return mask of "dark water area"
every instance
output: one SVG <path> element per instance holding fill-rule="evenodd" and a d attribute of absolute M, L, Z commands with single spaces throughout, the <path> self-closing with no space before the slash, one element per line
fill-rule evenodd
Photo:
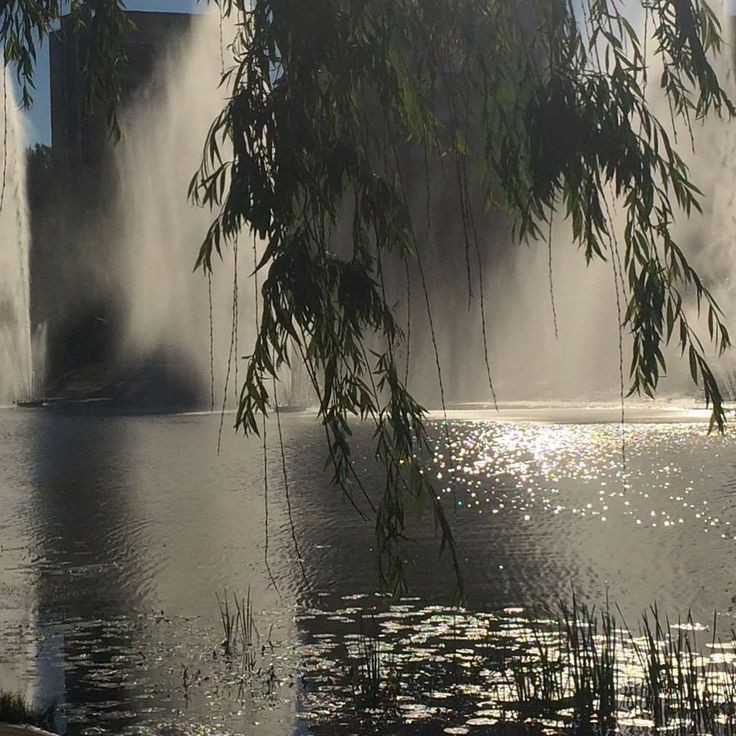
<path fill-rule="evenodd" d="M 734 597 L 733 560 L 736 549 L 736 454 L 732 437 L 709 436 L 700 422 L 628 424 L 625 431 L 625 472 L 620 427 L 614 423 L 567 423 L 455 416 L 432 426 L 440 444 L 433 472 L 459 544 L 468 600 L 465 611 L 452 611 L 453 576 L 447 560 L 438 558 L 432 520 L 412 521 L 407 554 L 412 597 L 396 603 L 377 593 L 372 518 L 365 522 L 328 479 L 322 431 L 307 414 L 283 414 L 284 456 L 280 453 L 275 421 L 267 427 L 267 504 L 261 441 L 233 436 L 231 416 L 225 416 L 218 456 L 219 417 L 199 414 L 160 416 L 74 416 L 57 412 L 8 410 L 0 412 L 0 468 L 0 689 L 20 689 L 39 702 L 58 701 L 60 725 L 68 734 L 157 733 L 369 733 L 370 708 L 356 691 L 356 663 L 378 640 L 391 656 L 380 665 L 406 683 L 393 701 L 397 723 L 435 724 L 418 733 L 480 733 L 493 719 L 488 671 L 473 642 L 523 637 L 525 615 L 575 594 L 591 604 L 614 600 L 630 620 L 655 601 L 675 619 L 691 611 L 697 628 L 708 629 L 717 611 L 721 631 L 730 631 Z M 251 597 L 252 642 L 227 654 L 217 595 L 235 610 L 232 596 Z M 356 463 L 373 498 L 381 491 L 381 476 L 371 454 L 371 430 L 356 429 Z"/>

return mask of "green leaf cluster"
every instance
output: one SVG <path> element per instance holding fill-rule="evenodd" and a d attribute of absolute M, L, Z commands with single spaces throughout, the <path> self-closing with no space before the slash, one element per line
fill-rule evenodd
<path fill-rule="evenodd" d="M 0 4 L 0 40 L 3 46 L 4 65 L 13 67 L 21 92 L 23 106 L 29 107 L 33 102 L 34 74 L 38 50 L 48 34 L 57 30 L 62 15 L 68 15 L 69 27 L 84 31 L 86 42 L 83 46 L 83 69 L 85 81 L 85 103 L 88 110 L 92 111 L 96 103 L 103 108 L 113 137 L 119 139 L 120 131 L 116 112 L 120 97 L 120 73 L 126 62 L 123 46 L 124 35 L 134 27 L 126 15 L 124 0 L 6 0 Z"/>
<path fill-rule="evenodd" d="M 290 359 L 290 344 L 296 344 L 317 389 L 335 480 L 354 503 L 362 488 L 351 458 L 351 421 L 373 420 L 377 453 L 387 472 L 375 519 L 382 579 L 398 591 L 403 590 L 407 503 L 432 508 L 442 543 L 459 571 L 454 540 L 437 495 L 423 469 L 430 453 L 423 408 L 412 397 L 397 365 L 404 337 L 385 289 L 384 262 L 403 260 L 421 272 L 422 232 L 410 202 L 411 161 L 432 161 L 457 172 L 465 241 L 446 255 L 466 258 L 470 280 L 469 244 L 474 237 L 470 191 L 505 213 L 517 240 L 540 239 L 554 214 L 570 221 L 574 242 L 588 259 L 612 259 L 627 300 L 623 326 L 633 338 L 629 391 L 653 395 L 665 370 L 664 346 L 674 339 L 688 356 L 692 374 L 712 408 L 712 425 L 722 430 L 726 419 L 721 393 L 683 306 L 691 295 L 706 314 L 711 338 L 721 352 L 731 345 L 719 308 L 672 236 L 675 219 L 700 208 L 699 194 L 663 120 L 658 120 L 647 97 L 648 73 L 654 59 L 663 69 L 659 86 L 670 103 L 672 124 L 688 127 L 708 114 L 732 116 L 734 109 L 711 64 L 722 46 L 717 18 L 703 0 L 641 0 L 652 38 L 640 39 L 618 0 L 584 0 L 578 7 L 564 0 L 390 0 L 257 0 L 223 3 L 222 12 L 238 19 L 234 66 L 223 78 L 232 96 L 210 131 L 201 170 L 192 184 L 192 196 L 218 212 L 199 255 L 199 265 L 210 270 L 214 256 L 246 230 L 266 245 L 257 270 L 263 275 L 261 325 L 241 394 L 237 426 L 258 433 L 258 418 L 273 402 L 268 383 Z M 624 232 L 616 233 L 610 214 L 614 202 L 623 213 Z"/>
<path fill-rule="evenodd" d="M 305 364 L 320 399 L 319 416 L 324 427 L 334 479 L 356 508 L 374 510 L 381 578 L 396 591 L 404 590 L 408 508 L 432 509 L 443 551 L 447 551 L 461 581 L 456 545 L 436 491 L 424 471 L 432 452 L 425 428 L 426 413 L 408 389 L 400 368 L 406 341 L 387 282 L 387 271 L 400 262 L 419 276 L 432 329 L 431 296 L 422 264 L 432 203 L 419 215 L 411 204 L 417 179 L 433 170 L 449 171 L 456 181 L 463 242 L 448 244 L 446 257 L 465 259 L 469 291 L 474 275 L 479 279 L 483 313 L 482 266 L 489 247 L 478 235 L 473 202 L 503 213 L 518 241 L 543 240 L 555 215 L 570 222 L 573 243 L 587 260 L 610 260 L 625 300 L 621 328 L 631 334 L 630 392 L 653 395 L 666 368 L 665 345 L 677 343 L 712 410 L 711 426 L 723 430 L 726 418 L 721 393 L 685 306 L 693 300 L 706 319 L 710 338 L 720 353 L 731 345 L 719 307 L 674 238 L 674 222 L 700 208 L 699 193 L 680 154 L 672 130 L 690 128 L 707 115 L 733 116 L 734 108 L 714 71 L 713 60 L 723 47 L 718 19 L 703 0 L 639 0 L 650 38 L 638 37 L 621 0 L 243 0 L 219 0 L 220 13 L 236 25 L 232 65 L 222 73 L 228 102 L 211 126 L 190 196 L 216 212 L 196 264 L 207 272 L 226 249 L 248 233 L 264 247 L 255 271 L 261 285 L 258 335 L 241 389 L 237 425 L 246 432 L 259 433 L 259 420 L 274 406 L 273 384 L 281 368 L 296 357 Z M 120 0 L 73 0 L 72 12 L 91 28 L 90 90 L 114 108 L 125 21 Z M 6 63 L 14 62 L 28 104 L 38 39 L 52 30 L 62 3 L 10 0 L 0 8 Z M 384 491 L 376 505 L 365 491 L 352 458 L 351 428 L 357 420 L 374 423 L 376 454 L 385 468 Z M 649 100 L 653 91 L 669 102 L 670 120 L 659 120 Z M 624 224 L 620 233 L 610 217 L 614 206 Z M 661 73 L 649 79 L 655 64 Z"/>

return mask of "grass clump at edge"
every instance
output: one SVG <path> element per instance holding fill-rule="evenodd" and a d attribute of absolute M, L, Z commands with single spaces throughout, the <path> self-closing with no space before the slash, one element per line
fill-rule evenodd
<path fill-rule="evenodd" d="M 54 731 L 54 725 L 56 708 L 54 703 L 44 708 L 34 707 L 22 694 L 11 692 L 0 691 L 0 723 L 16 725 L 32 725 L 50 731 Z"/>

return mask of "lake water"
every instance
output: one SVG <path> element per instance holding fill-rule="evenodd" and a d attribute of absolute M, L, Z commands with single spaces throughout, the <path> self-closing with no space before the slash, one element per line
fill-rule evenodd
<path fill-rule="evenodd" d="M 275 421 L 268 424 L 268 538 L 265 533 L 264 458 L 260 440 L 234 436 L 227 416 L 218 457 L 219 417 L 205 415 L 127 416 L 0 410 L 0 689 L 22 690 L 40 702 L 58 701 L 60 725 L 70 734 L 178 733 L 351 733 L 356 729 L 355 706 L 348 703 L 356 646 L 382 636 L 404 666 L 416 669 L 438 655 L 448 638 L 472 640 L 470 630 L 505 631 L 519 614 L 576 595 L 590 602 L 616 601 L 632 619 L 654 601 L 675 618 L 690 611 L 705 627 L 717 611 L 727 632 L 736 593 L 736 450 L 732 437 L 710 436 L 696 412 L 635 412 L 625 430 L 625 474 L 616 413 L 560 408 L 553 412 L 521 407 L 498 415 L 466 410 L 432 426 L 441 443 L 434 470 L 461 551 L 468 604 L 460 614 L 449 609 L 454 582 L 447 561 L 438 560 L 431 520 L 413 522 L 407 554 L 412 597 L 397 604 L 377 594 L 372 521 L 363 521 L 330 481 L 324 465 L 324 433 L 307 414 L 282 414 L 285 453 L 281 458 Z M 436 732 L 474 727 L 442 705 L 450 696 L 436 683 L 423 689 L 437 699 L 428 704 L 407 689 L 400 698 L 403 721 L 442 721 Z M 252 603 L 252 647 L 227 657 L 218 599 L 249 595 Z M 371 428 L 356 429 L 356 460 L 371 495 L 379 494 L 382 479 L 370 452 Z"/>

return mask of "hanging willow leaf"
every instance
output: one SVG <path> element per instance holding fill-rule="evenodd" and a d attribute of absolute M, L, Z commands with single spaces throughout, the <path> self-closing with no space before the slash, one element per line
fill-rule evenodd
<path fill-rule="evenodd" d="M 382 262 L 394 254 L 421 268 L 424 226 L 417 225 L 408 191 L 410 150 L 423 148 L 425 160 L 459 160 L 461 203 L 466 206 L 465 190 L 483 188 L 482 200 L 505 211 L 514 237 L 525 240 L 539 237 L 559 201 L 572 226 L 573 239 L 588 261 L 609 258 L 613 234 L 604 208 L 610 190 L 623 208 L 622 275 L 629 295 L 624 327 L 632 333 L 631 392 L 653 395 L 666 369 L 664 347 L 675 334 L 712 411 L 712 426 L 722 428 L 725 420 L 721 396 L 699 340 L 686 319 L 682 294 L 689 289 L 721 351 L 731 344 L 716 303 L 672 237 L 676 216 L 700 210 L 699 193 L 663 122 L 656 118 L 645 97 L 648 70 L 643 43 L 616 1 L 588 0 L 578 18 L 568 3 L 533 0 L 518 4 L 487 0 L 314 1 L 256 0 L 241 12 L 237 82 L 232 87 L 233 100 L 246 94 L 252 112 L 239 119 L 229 105 L 210 133 L 211 150 L 235 130 L 233 166 L 253 173 L 236 197 L 220 197 L 210 184 L 214 151 L 205 156 L 194 193 L 201 201 L 221 204 L 216 224 L 225 240 L 248 228 L 267 240 L 267 249 L 258 267 L 265 275 L 262 325 L 245 384 L 260 386 L 277 366 L 286 361 L 287 337 L 296 335 L 315 375 L 324 375 L 319 413 L 329 430 L 336 479 L 350 481 L 350 416 L 370 417 L 375 423 L 376 452 L 386 468 L 386 482 L 376 521 L 381 573 L 396 591 L 404 589 L 405 502 L 434 510 L 442 550 L 449 549 L 458 570 L 454 541 L 435 492 L 422 470 L 432 451 L 424 429 L 425 414 L 401 380 L 395 359 L 402 343 L 383 286 Z M 711 10 L 699 0 L 641 0 L 652 21 L 655 48 L 647 53 L 663 61 L 662 87 L 680 124 L 688 128 L 692 115 L 733 114 L 733 106 L 718 81 L 710 59 L 721 47 L 720 28 Z M 296 233 L 301 244 L 299 270 L 308 276 L 309 289 L 288 277 L 282 259 L 295 257 L 290 246 Z M 246 428 L 256 426 L 253 413 L 260 409 L 245 392 L 237 421 Z M 346 212 L 352 212 L 352 233 L 337 243 L 331 235 Z M 468 183 L 466 159 L 483 173 Z M 446 257 L 467 258 L 467 242 Z M 367 340 L 384 346 L 372 352 L 358 349 Z M 209 263 L 210 239 L 204 244 L 200 262 Z M 370 390 L 362 377 L 373 375 Z"/>
<path fill-rule="evenodd" d="M 274 400 L 270 387 L 294 344 L 317 390 L 334 479 L 357 509 L 356 488 L 365 496 L 351 456 L 351 420 L 373 421 L 376 453 L 385 468 L 384 494 L 375 511 L 381 577 L 397 592 L 405 588 L 406 503 L 432 509 L 440 542 L 461 582 L 456 544 L 438 496 L 423 469 L 433 456 L 423 409 L 407 389 L 397 365 L 403 339 L 385 283 L 384 263 L 411 263 L 424 290 L 428 321 L 434 330 L 431 295 L 421 263 L 432 208 L 419 215 L 411 204 L 412 160 L 456 173 L 464 240 L 445 247 L 446 258 L 461 258 L 472 278 L 468 249 L 473 217 L 470 193 L 507 216 L 512 236 L 519 240 L 541 239 L 555 210 L 570 221 L 573 243 L 587 260 L 618 259 L 627 297 L 623 328 L 631 333 L 630 392 L 653 395 L 665 370 L 664 347 L 674 336 L 711 410 L 711 428 L 724 429 L 725 415 L 721 393 L 683 305 L 691 300 L 706 316 L 709 334 L 720 353 L 731 346 L 717 303 L 674 240 L 674 221 L 701 209 L 700 197 L 669 129 L 670 122 L 689 132 L 693 121 L 708 115 L 732 116 L 735 111 L 712 66 L 723 42 L 717 17 L 703 0 L 640 0 L 636 4 L 649 19 L 651 41 L 638 37 L 619 0 L 582 0 L 578 8 L 565 0 L 239 0 L 220 0 L 221 13 L 236 20 L 235 65 L 222 76 L 230 98 L 208 133 L 201 167 L 189 187 L 192 199 L 217 210 L 196 264 L 211 271 L 214 257 L 246 230 L 267 244 L 256 269 L 262 276 L 262 315 L 241 392 L 237 423 L 246 432 L 255 433 Z M 93 33 L 88 80 L 91 94 L 106 101 L 113 126 L 124 19 L 120 0 L 71 0 L 71 13 Z M 57 23 L 63 5 L 60 1 L 9 0 L 0 7 L 0 33 L 7 63 L 14 63 L 27 105 L 30 101 L 37 42 Z M 657 81 L 671 108 L 672 121 L 658 120 L 644 92 Z M 624 224 L 618 253 L 606 211 L 609 195 L 616 199 Z M 662 69 L 658 80 L 648 78 L 652 58 Z"/>

